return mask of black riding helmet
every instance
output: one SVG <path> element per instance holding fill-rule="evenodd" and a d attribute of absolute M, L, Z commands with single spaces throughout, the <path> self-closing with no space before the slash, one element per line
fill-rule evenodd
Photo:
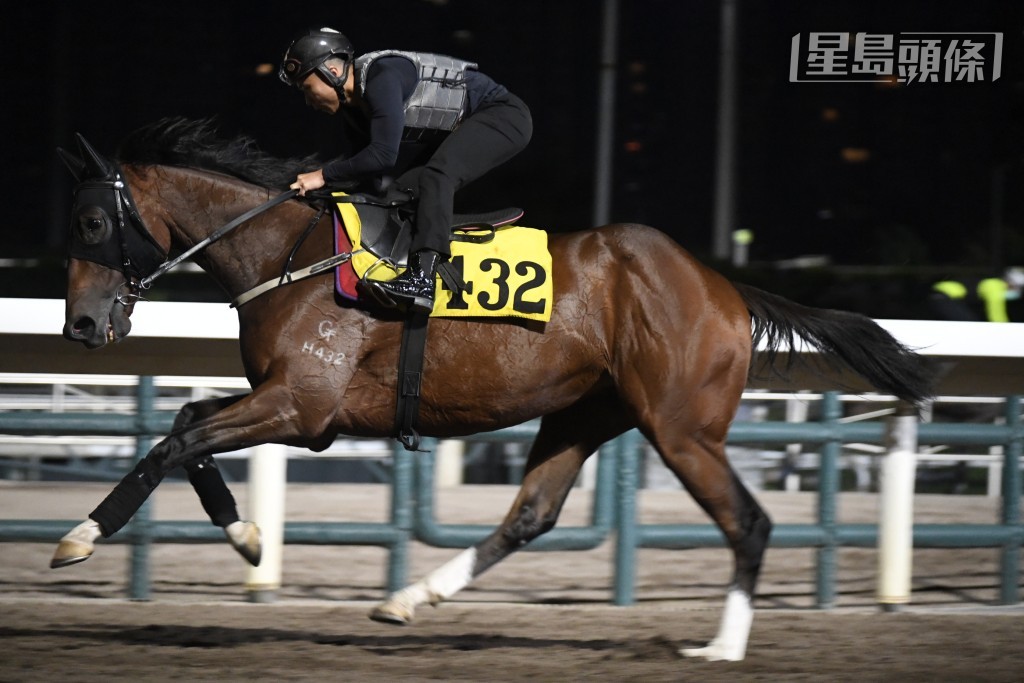
<path fill-rule="evenodd" d="M 289 85 L 300 87 L 304 79 L 315 70 L 319 76 L 336 90 L 344 100 L 343 89 L 354 55 L 354 47 L 348 38 L 336 30 L 326 27 L 307 30 L 293 41 L 286 52 L 278 72 L 280 80 Z M 340 77 L 336 77 L 324 63 L 334 56 L 345 60 L 345 68 Z"/>

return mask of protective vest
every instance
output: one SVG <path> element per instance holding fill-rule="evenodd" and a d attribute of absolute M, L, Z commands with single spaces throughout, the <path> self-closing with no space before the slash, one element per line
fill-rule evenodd
<path fill-rule="evenodd" d="M 416 67 L 419 80 L 412 94 L 404 103 L 405 131 L 403 135 L 405 139 L 416 139 L 425 131 L 452 131 L 466 114 L 467 102 L 466 70 L 477 69 L 478 64 L 442 55 L 394 50 L 383 50 L 362 55 L 354 61 L 359 73 L 358 87 L 361 95 L 365 94 L 367 77 L 371 64 L 380 57 L 400 56 L 410 60 Z"/>

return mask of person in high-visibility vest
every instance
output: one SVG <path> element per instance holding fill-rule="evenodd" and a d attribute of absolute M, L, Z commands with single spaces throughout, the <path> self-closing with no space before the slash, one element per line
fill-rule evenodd
<path fill-rule="evenodd" d="M 944 280 L 933 284 L 929 304 L 932 311 L 938 318 L 947 320 L 970 321 L 1009 322 L 1006 301 L 1019 299 L 1024 288 L 1024 268 L 1008 268 L 1002 277 L 987 278 L 979 280 L 966 279 L 962 280 Z"/>

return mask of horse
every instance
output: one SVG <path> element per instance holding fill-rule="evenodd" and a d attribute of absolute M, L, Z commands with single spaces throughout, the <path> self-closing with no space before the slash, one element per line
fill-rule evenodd
<path fill-rule="evenodd" d="M 726 458 L 726 437 L 757 356 L 774 368 L 779 350 L 803 341 L 880 389 L 917 405 L 931 394 L 932 372 L 925 360 L 861 314 L 808 307 L 723 277 L 655 228 L 627 223 L 550 236 L 554 300 L 550 320 L 543 324 L 438 318 L 431 321 L 425 354 L 419 426 L 424 436 L 456 437 L 540 419 L 519 492 L 502 522 L 490 535 L 418 581 L 388 596 L 368 616 L 384 623 L 410 624 L 419 605 L 447 600 L 476 577 L 553 527 L 584 462 L 602 444 L 636 427 L 725 536 L 734 568 L 717 634 L 705 647 L 680 650 L 686 656 L 735 661 L 744 659 L 752 623 L 755 588 L 772 525 L 768 515 L 742 483 Z M 396 376 L 403 316 L 371 305 L 342 305 L 327 272 L 272 289 L 238 308 L 240 351 L 251 393 L 190 403 L 180 411 L 173 428 L 88 516 L 93 535 L 72 530 L 59 547 L 54 567 L 90 556 L 95 538 L 116 534 L 173 467 L 184 465 L 215 524 L 239 520 L 211 455 L 270 442 L 323 450 L 339 435 L 386 438 L 395 434 Z M 80 156 L 63 153 L 78 179 L 71 240 L 88 243 L 69 258 L 65 337 L 97 349 L 127 336 L 141 281 L 172 251 L 193 248 L 226 222 L 283 193 L 297 169 L 312 167 L 308 161 L 274 159 L 247 137 L 221 137 L 211 122 L 173 119 L 146 126 L 123 139 L 115 162 L 101 156 L 79 135 Z M 334 253 L 329 219 L 307 201 L 291 198 L 260 214 L 193 257 L 231 298 L 281 274 L 284 262 L 311 263 Z M 313 355 L 310 343 L 328 351 Z"/>

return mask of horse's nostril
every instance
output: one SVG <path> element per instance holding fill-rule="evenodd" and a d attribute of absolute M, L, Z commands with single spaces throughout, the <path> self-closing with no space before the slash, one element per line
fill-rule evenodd
<path fill-rule="evenodd" d="M 91 336 L 95 330 L 96 324 L 92 318 L 84 315 L 76 320 L 71 327 L 71 334 L 77 337 L 83 338 Z"/>

